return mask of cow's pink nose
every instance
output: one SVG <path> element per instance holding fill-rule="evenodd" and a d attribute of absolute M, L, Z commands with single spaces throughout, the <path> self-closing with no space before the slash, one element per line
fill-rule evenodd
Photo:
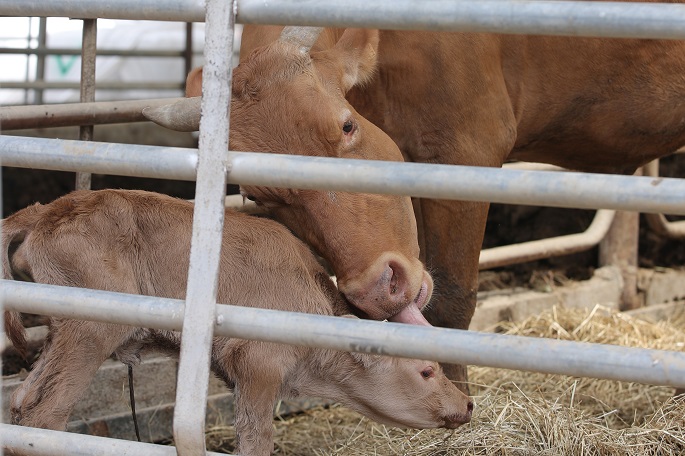
<path fill-rule="evenodd" d="M 338 284 L 340 290 L 353 305 L 365 313 L 369 318 L 379 320 L 388 319 L 399 322 L 423 324 L 428 325 L 420 311 L 429 300 L 432 290 L 432 280 L 420 262 L 408 260 L 392 252 L 387 252 L 376 262 L 354 278 L 339 277 Z"/>

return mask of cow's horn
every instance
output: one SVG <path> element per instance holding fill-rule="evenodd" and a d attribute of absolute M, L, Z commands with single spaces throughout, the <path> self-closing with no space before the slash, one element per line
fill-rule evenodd
<path fill-rule="evenodd" d="M 201 97 L 197 97 L 185 98 L 170 104 L 157 107 L 147 107 L 142 110 L 143 116 L 153 122 L 172 130 L 188 132 L 199 130 L 201 107 Z"/>
<path fill-rule="evenodd" d="M 289 43 L 299 47 L 301 52 L 308 53 L 318 38 L 323 29 L 322 27 L 317 27 L 287 26 L 283 30 L 279 39 L 280 41 Z"/>

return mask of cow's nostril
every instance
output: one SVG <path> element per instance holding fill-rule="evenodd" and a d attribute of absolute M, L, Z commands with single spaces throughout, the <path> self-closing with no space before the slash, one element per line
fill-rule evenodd
<path fill-rule="evenodd" d="M 389 289 L 391 294 L 396 294 L 398 290 L 398 276 L 394 269 L 391 267 L 389 267 L 391 275 L 391 281 L 390 279 Z"/>
<path fill-rule="evenodd" d="M 391 296 L 396 297 L 393 299 L 399 299 L 404 295 L 406 286 L 404 277 L 405 277 L 404 271 L 401 265 L 395 262 L 396 261 L 391 261 L 387 266 L 386 273 L 389 274 L 390 278 L 388 285 L 388 290 Z"/>
<path fill-rule="evenodd" d="M 469 414 L 471 414 L 474 408 L 473 402 L 471 401 L 469 401 L 467 405 L 467 410 Z"/>

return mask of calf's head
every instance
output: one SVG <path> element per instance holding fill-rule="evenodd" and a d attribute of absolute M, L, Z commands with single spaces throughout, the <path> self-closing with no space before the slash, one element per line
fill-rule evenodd
<path fill-rule="evenodd" d="M 242 151 L 263 151 L 301 155 L 401 161 L 402 155 L 395 143 L 381 130 L 358 114 L 345 98 L 346 91 L 370 78 L 375 69 L 378 31 L 348 29 L 333 47 L 316 52 L 309 52 L 318 35 L 308 28 L 285 28 L 279 40 L 254 50 L 234 71 L 232 87 L 230 149 Z M 432 294 L 432 280 L 420 261 L 415 218 L 409 197 L 338 192 L 243 186 L 241 191 L 270 210 L 273 215 L 319 252 L 330 264 L 336 274 L 340 290 L 353 305 L 371 318 L 427 324 L 420 311 Z M 152 120 L 172 128 L 179 118 L 186 128 L 189 123 L 194 127 L 199 123 L 199 104 L 197 100 L 187 102 L 188 107 L 178 106 L 155 113 L 149 111 L 145 114 Z M 187 96 L 199 96 L 202 76 L 201 68 L 189 74 Z"/>
<path fill-rule="evenodd" d="M 438 363 L 430 361 L 396 358 L 374 355 L 349 353 L 355 360 L 357 367 L 348 372 L 348 378 L 338 383 L 344 394 L 340 400 L 348 406 L 376 421 L 387 425 L 422 429 L 443 427 L 453 429 L 470 421 L 473 409 L 473 405 L 468 396 L 463 393 L 446 377 Z M 346 401 L 345 397 L 354 398 Z"/>

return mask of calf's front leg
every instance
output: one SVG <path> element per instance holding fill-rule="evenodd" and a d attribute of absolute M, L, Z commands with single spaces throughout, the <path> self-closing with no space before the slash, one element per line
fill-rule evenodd
<path fill-rule="evenodd" d="M 74 406 L 88 387 L 101 364 L 132 334 L 133 328 L 124 326 L 74 320 L 61 320 L 53 319 L 50 330 L 40 357 L 23 383 L 11 396 L 11 419 L 13 424 L 56 430 L 64 430 Z"/>
<path fill-rule="evenodd" d="M 237 439 L 237 454 L 248 456 L 269 456 L 273 451 L 273 409 L 281 391 L 283 376 L 280 368 L 284 363 L 286 356 L 280 358 L 269 356 L 275 348 L 274 344 L 260 343 L 253 342 L 249 350 L 242 351 L 238 370 L 239 376 L 236 380 L 235 395 L 235 424 Z"/>

